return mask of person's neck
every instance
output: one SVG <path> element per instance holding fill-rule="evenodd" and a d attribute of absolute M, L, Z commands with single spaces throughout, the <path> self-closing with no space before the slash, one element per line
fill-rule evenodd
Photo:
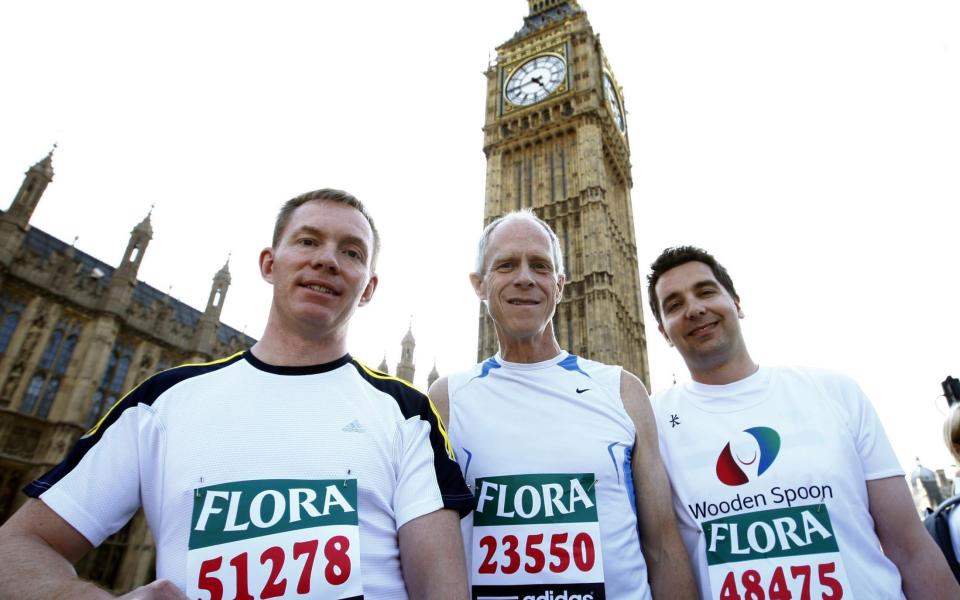
<path fill-rule="evenodd" d="M 512 339 L 502 335 L 498 335 L 500 348 L 499 354 L 502 359 L 508 362 L 519 363 L 535 363 L 544 361 L 557 356 L 562 352 L 561 347 L 551 332 L 544 332 L 537 336 L 521 339 Z"/>
<path fill-rule="evenodd" d="M 277 326 L 269 321 L 262 337 L 250 350 L 256 358 L 265 363 L 276 366 L 308 366 L 322 364 L 334 361 L 347 354 L 346 331 L 331 332 L 325 335 L 317 333 L 313 335 L 301 329 L 293 330 Z"/>
<path fill-rule="evenodd" d="M 736 382 L 746 378 L 757 372 L 759 365 L 752 360 L 748 353 L 744 352 L 744 354 L 735 360 L 728 361 L 717 366 L 695 369 L 691 367 L 690 371 L 692 379 L 699 383 L 710 385 L 724 385 Z"/>

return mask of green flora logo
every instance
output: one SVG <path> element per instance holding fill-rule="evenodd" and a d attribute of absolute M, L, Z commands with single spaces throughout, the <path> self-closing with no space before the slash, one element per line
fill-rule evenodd
<path fill-rule="evenodd" d="M 257 480 L 234 482 L 200 488 L 195 491 L 189 548 L 194 549 L 283 532 L 329 525 L 357 525 L 357 480 Z"/>
<path fill-rule="evenodd" d="M 825 504 L 819 504 L 741 514 L 702 523 L 707 540 L 707 563 L 712 565 L 767 558 L 838 552 L 838 547 Z"/>
<path fill-rule="evenodd" d="M 572 474 L 533 474 L 476 478 L 476 508 L 474 514 L 474 526 L 519 524 L 591 522 L 597 522 L 595 490 L 595 476 L 591 473 Z"/>

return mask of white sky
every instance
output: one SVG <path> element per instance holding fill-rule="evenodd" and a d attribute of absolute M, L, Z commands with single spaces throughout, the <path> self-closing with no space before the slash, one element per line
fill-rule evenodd
<path fill-rule="evenodd" d="M 420 386 L 435 359 L 442 374 L 475 362 L 478 304 L 466 280 L 482 218 L 485 162 L 481 147 L 487 58 L 520 27 L 528 6 L 523 0 L 370 2 L 81 2 L 5 2 L 0 9 L 0 193 L 11 202 L 26 170 L 58 141 L 54 178 L 33 218 L 33 224 L 112 264 L 119 262 L 131 230 L 154 204 L 154 236 L 139 274 L 144 281 L 202 310 L 215 272 L 231 251 L 232 280 L 222 320 L 259 338 L 271 296 L 255 265 L 280 203 L 299 192 L 326 186 L 347 188 L 369 205 L 382 231 L 381 285 L 372 305 L 359 311 L 352 329 L 353 355 L 376 366 L 385 353 L 393 370 L 412 314 Z M 944 405 L 939 384 L 947 374 L 960 376 L 957 255 L 960 173 L 960 4 L 949 0 L 661 1 L 582 0 L 624 91 L 632 153 L 640 273 L 664 246 L 691 242 L 713 251 L 734 276 L 747 316 L 744 326 L 751 353 L 761 363 L 831 367 L 854 376 L 871 396 L 906 469 L 917 455 L 933 467 L 949 464 L 939 433 Z M 687 377 L 682 361 L 660 338 L 646 313 L 653 390 Z"/>

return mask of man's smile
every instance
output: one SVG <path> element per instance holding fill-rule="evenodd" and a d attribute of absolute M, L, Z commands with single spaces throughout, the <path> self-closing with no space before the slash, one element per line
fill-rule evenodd
<path fill-rule="evenodd" d="M 709 332 L 716 326 L 719 324 L 719 320 L 696 327 L 687 333 L 687 336 L 695 337 Z"/>
<path fill-rule="evenodd" d="M 317 282 L 306 282 L 301 284 L 302 287 L 318 293 L 336 296 L 341 296 L 340 292 L 329 285 L 329 284 Z"/>

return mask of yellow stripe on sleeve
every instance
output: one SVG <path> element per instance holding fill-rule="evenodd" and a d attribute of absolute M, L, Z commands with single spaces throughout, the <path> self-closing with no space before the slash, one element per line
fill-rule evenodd
<path fill-rule="evenodd" d="M 107 418 L 114 410 L 118 406 L 131 394 L 139 388 L 149 378 L 131 388 L 127 393 L 122 395 L 104 414 L 91 429 L 84 434 L 80 439 L 83 439 L 95 435 Z M 230 356 L 204 363 L 189 363 L 175 366 L 151 375 L 153 377 L 160 373 L 166 372 L 178 368 L 185 367 L 208 366 L 218 364 L 229 361 L 243 354 L 244 350 Z"/>
<path fill-rule="evenodd" d="M 434 404 L 427 394 L 415 386 L 405 380 L 375 371 L 371 369 L 358 360 L 354 358 L 354 360 L 369 376 L 379 379 L 397 381 L 427 397 L 429 407 L 435 417 L 438 424 L 438 428 L 443 440 L 445 449 L 450 459 L 456 461 L 455 455 L 443 422 Z"/>

